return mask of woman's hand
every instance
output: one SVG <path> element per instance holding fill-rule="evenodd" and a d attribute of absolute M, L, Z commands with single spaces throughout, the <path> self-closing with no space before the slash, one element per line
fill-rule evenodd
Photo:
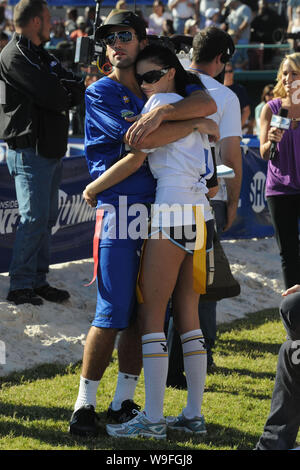
<path fill-rule="evenodd" d="M 288 289 L 282 293 L 282 296 L 286 296 L 290 294 L 295 293 L 300 291 L 300 285 L 297 284 L 292 287 Z"/>
<path fill-rule="evenodd" d="M 280 142 L 284 133 L 284 130 L 281 130 L 275 127 L 271 127 L 268 132 L 268 140 L 272 142 Z"/>
<path fill-rule="evenodd" d="M 87 203 L 90 207 L 96 207 L 97 205 L 97 199 L 95 194 L 89 189 L 89 185 L 88 184 L 83 192 L 83 197 Z"/>

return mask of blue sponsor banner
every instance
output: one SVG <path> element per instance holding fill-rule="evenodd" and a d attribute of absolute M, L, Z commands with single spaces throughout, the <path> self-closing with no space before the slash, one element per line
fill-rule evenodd
<path fill-rule="evenodd" d="M 59 194 L 59 214 L 55 225 L 52 231 L 52 253 L 51 264 L 92 257 L 92 247 L 95 219 L 95 209 L 89 207 L 82 197 L 82 191 L 90 180 L 85 158 L 83 152 L 83 139 L 76 139 L 70 138 L 67 155 L 63 160 L 63 178 Z M 274 233 L 265 197 L 265 187 L 267 168 L 267 163 L 260 158 L 257 138 L 244 138 L 242 143 L 243 155 L 243 179 L 239 205 L 236 219 L 230 230 L 224 233 L 223 239 L 242 239 L 273 236 Z M 18 207 L 14 186 L 14 182 L 9 173 L 5 162 L 6 144 L 0 142 L 0 179 L 1 183 L 0 192 L 0 272 L 8 272 L 16 229 L 19 220 Z"/>
<path fill-rule="evenodd" d="M 274 235 L 274 230 L 271 221 L 270 214 L 268 209 L 265 195 L 265 191 L 267 168 L 267 162 L 260 157 L 259 148 L 259 143 L 257 139 L 252 137 L 246 138 L 242 140 L 243 164 L 243 175 L 241 191 L 237 216 L 231 228 L 222 235 L 222 239 L 240 239 L 269 237 Z"/>

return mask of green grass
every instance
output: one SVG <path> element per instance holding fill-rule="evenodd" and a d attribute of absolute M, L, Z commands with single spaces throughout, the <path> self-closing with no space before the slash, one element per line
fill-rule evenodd
<path fill-rule="evenodd" d="M 118 366 L 115 353 L 98 390 L 97 411 L 103 423 L 103 432 L 95 439 L 75 439 L 68 434 L 68 423 L 78 391 L 80 364 L 65 367 L 57 365 L 45 365 L 0 379 L 0 450 L 134 450 L 173 450 L 179 452 L 183 450 L 252 450 L 261 433 L 270 408 L 270 403 L 274 382 L 278 350 L 285 337 L 284 329 L 278 317 L 278 309 L 261 311 L 229 324 L 221 325 L 218 329 L 218 336 L 215 352 L 215 361 L 218 367 L 217 372 L 207 377 L 203 407 L 208 431 L 206 437 L 196 438 L 187 438 L 181 434 L 170 434 L 167 441 L 159 442 L 143 439 L 126 440 L 109 438 L 105 433 L 105 411 L 112 399 L 116 383 Z M 174 415 L 179 414 L 185 404 L 187 392 L 168 388 L 165 397 L 165 415 Z M 143 406 L 144 402 L 143 376 L 140 378 L 134 401 Z"/>

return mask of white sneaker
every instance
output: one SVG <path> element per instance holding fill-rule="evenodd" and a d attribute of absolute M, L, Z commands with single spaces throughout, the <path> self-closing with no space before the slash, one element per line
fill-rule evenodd
<path fill-rule="evenodd" d="M 158 422 L 154 423 L 148 420 L 144 412 L 140 412 L 136 411 L 136 416 L 131 420 L 121 424 L 110 424 L 106 425 L 106 430 L 109 435 L 115 437 L 133 438 L 138 437 L 143 437 L 159 439 L 166 439 L 166 432 L 167 428 L 166 423 L 164 418 Z"/>

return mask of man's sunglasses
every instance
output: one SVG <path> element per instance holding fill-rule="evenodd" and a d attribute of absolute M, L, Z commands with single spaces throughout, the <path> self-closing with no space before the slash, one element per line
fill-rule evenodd
<path fill-rule="evenodd" d="M 134 33 L 133 33 L 130 31 L 121 31 L 117 32 L 113 32 L 108 34 L 104 37 L 105 44 L 110 46 L 114 45 L 117 39 L 121 42 L 124 43 L 125 43 L 129 42 L 133 40 Z"/>
<path fill-rule="evenodd" d="M 167 73 L 169 69 L 163 69 L 159 70 L 155 70 L 149 71 L 145 73 L 142 75 L 136 74 L 136 79 L 139 85 L 140 85 L 144 82 L 146 82 L 148 84 L 152 84 L 157 82 Z"/>

